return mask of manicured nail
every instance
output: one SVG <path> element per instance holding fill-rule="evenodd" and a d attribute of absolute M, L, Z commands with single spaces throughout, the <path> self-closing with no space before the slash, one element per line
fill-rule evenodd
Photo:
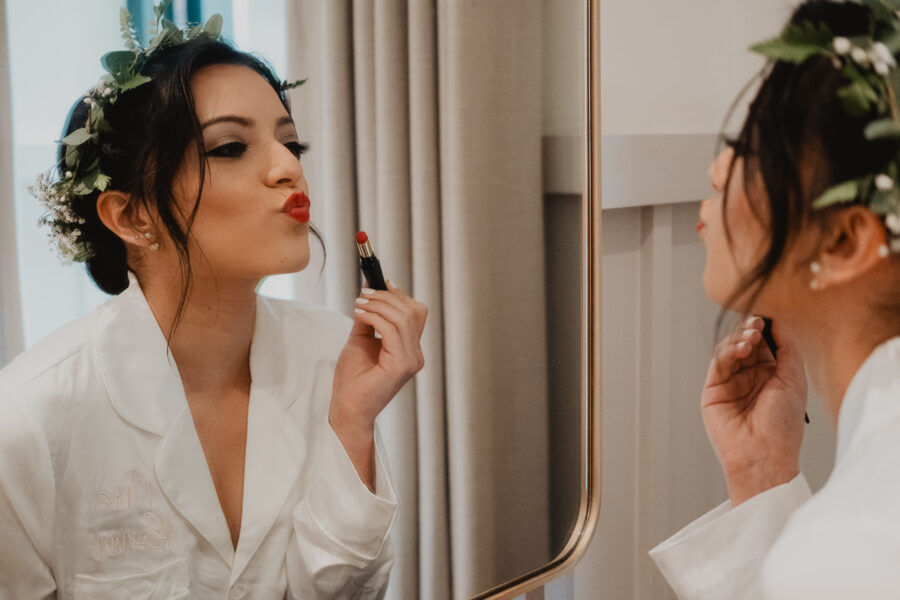
<path fill-rule="evenodd" d="M 361 289 L 362 294 L 371 295 L 375 293 L 375 290 L 370 288 L 365 288 L 365 287 Z"/>
<path fill-rule="evenodd" d="M 368 299 L 364 298 L 356 298 L 355 302 L 358 304 L 363 305 L 361 304 L 366 304 L 370 301 Z"/>
<path fill-rule="evenodd" d="M 744 341 L 737 343 L 737 348 L 742 349 L 748 347 L 749 347 L 749 343 L 745 341 Z"/>
<path fill-rule="evenodd" d="M 750 337 L 757 331 L 754 329 L 745 329 L 743 332 L 743 336 L 746 337 Z"/>
<path fill-rule="evenodd" d="M 358 308 L 355 308 L 354 311 L 355 313 L 360 314 L 365 314 L 366 311 L 363 310 Z"/>
<path fill-rule="evenodd" d="M 756 316 L 750 316 L 752 317 L 748 317 L 745 321 L 745 327 L 750 327 L 754 325 L 757 321 L 760 318 Z"/>

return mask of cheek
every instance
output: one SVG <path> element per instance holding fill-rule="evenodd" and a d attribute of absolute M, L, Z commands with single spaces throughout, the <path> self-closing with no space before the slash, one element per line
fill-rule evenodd
<path fill-rule="evenodd" d="M 704 288 L 710 299 L 719 304 L 726 303 L 745 277 L 762 257 L 767 244 L 765 230 L 750 212 L 729 202 L 728 215 L 730 238 L 726 237 L 721 211 L 716 211 L 709 222 L 704 240 L 706 251 L 706 260 L 703 277 Z"/>

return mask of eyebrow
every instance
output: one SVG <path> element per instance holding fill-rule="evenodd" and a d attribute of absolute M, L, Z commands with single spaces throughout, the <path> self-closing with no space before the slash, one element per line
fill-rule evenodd
<path fill-rule="evenodd" d="M 212 125 L 223 122 L 231 122 L 248 128 L 253 126 L 254 122 L 252 119 L 235 115 L 220 115 L 222 116 L 215 117 L 207 121 L 201 125 L 201 131 Z M 287 115 L 283 115 L 276 123 L 276 128 L 289 124 L 293 125 L 293 121 L 291 117 Z"/>

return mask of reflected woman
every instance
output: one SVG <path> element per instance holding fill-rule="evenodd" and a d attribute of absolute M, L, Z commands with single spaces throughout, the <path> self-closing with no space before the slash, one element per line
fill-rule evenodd
<path fill-rule="evenodd" d="M 797 8 L 782 35 L 754 48 L 771 59 L 738 138 L 717 159 L 708 173 L 716 194 L 701 204 L 701 236 L 708 252 L 703 282 L 709 295 L 725 307 L 771 318 L 777 351 L 774 356 L 762 338 L 763 319 L 749 315 L 738 330 L 718 345 L 702 394 L 702 417 L 726 478 L 729 500 L 650 552 L 680 599 L 900 598 L 900 374 L 900 78 L 896 58 L 900 29 L 897 3 L 865 0 L 858 2 L 807 1 Z M 837 454 L 834 469 L 825 487 L 813 496 L 798 469 L 807 389 L 806 372 L 837 425 Z"/>
<path fill-rule="evenodd" d="M 266 275 L 299 271 L 309 263 L 309 192 L 300 158 L 305 150 L 292 121 L 285 86 L 263 62 L 220 41 L 221 20 L 214 17 L 207 26 L 181 31 L 161 17 L 156 38 L 144 49 L 125 31 L 129 49 L 103 57 L 108 74 L 72 109 L 60 148 L 58 172 L 42 177 L 36 191 L 49 210 L 46 218 L 64 256 L 85 263 L 95 283 L 115 298 L 28 350 L 0 372 L 0 598 L 190 597 L 195 598 L 377 598 L 383 596 L 392 563 L 388 535 L 397 504 L 374 429 L 375 417 L 424 363 L 419 344 L 427 309 L 391 284 L 386 291 L 362 290 L 353 320 L 315 307 L 257 297 L 254 289 Z"/>

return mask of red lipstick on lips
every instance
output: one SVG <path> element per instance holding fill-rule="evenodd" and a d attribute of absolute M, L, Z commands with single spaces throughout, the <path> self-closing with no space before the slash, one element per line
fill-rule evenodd
<path fill-rule="evenodd" d="M 310 217 L 309 213 L 310 201 L 305 193 L 301 192 L 292 194 L 288 197 L 283 207 L 282 212 L 301 223 L 307 223 Z"/>

